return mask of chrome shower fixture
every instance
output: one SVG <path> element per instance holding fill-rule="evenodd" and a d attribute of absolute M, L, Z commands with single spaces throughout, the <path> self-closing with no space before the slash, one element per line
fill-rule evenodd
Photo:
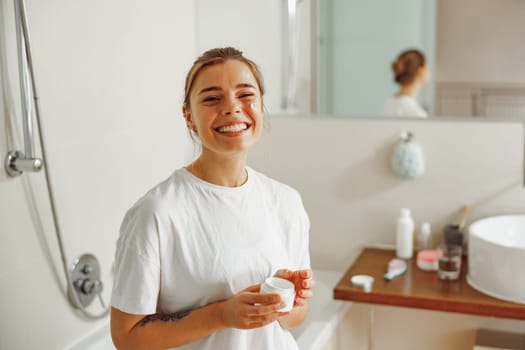
<path fill-rule="evenodd" d="M 68 266 L 60 227 L 51 178 L 49 171 L 49 164 L 44 139 L 44 131 L 42 126 L 33 68 L 25 4 L 25 0 L 14 0 L 15 17 L 17 39 L 20 86 L 21 95 L 25 152 L 17 150 L 11 150 L 5 160 L 5 170 L 9 176 L 19 176 L 25 171 L 38 171 L 43 168 L 47 187 L 50 207 L 63 269 L 67 283 L 68 301 L 88 319 L 100 319 L 109 315 L 110 307 L 105 307 L 101 295 L 103 285 L 100 279 L 100 267 L 96 258 L 90 254 L 85 254 L 76 259 L 71 270 Z M 33 137 L 33 107 L 38 130 L 37 134 L 42 155 L 42 159 L 35 157 L 35 147 Z M 95 315 L 84 308 L 89 305 L 97 295 L 104 310 Z"/>
<path fill-rule="evenodd" d="M 27 19 L 24 0 L 15 0 L 14 2 L 18 59 L 21 101 L 21 109 L 23 117 L 23 127 L 25 152 L 14 150 L 9 151 L 5 159 L 5 169 L 8 175 L 13 177 L 21 175 L 25 171 L 37 172 L 41 170 L 43 163 L 42 159 L 35 157 L 34 145 L 33 124 L 32 113 L 33 115 L 33 108 L 38 119 L 39 113 L 39 105 L 34 76 Z"/>
<path fill-rule="evenodd" d="M 89 306 L 97 295 L 103 309 L 105 306 L 101 295 L 103 288 L 103 284 L 100 278 L 100 266 L 96 257 L 91 254 L 84 254 L 76 259 L 73 264 L 70 273 L 72 283 L 68 289 L 69 298 L 72 305 L 80 309 Z"/>
<path fill-rule="evenodd" d="M 26 158 L 23 152 L 17 150 L 15 151 L 9 151 L 6 157 L 5 162 L 5 169 L 8 175 L 12 177 L 22 175 L 24 171 L 37 172 L 41 170 L 43 163 L 40 158 Z"/>

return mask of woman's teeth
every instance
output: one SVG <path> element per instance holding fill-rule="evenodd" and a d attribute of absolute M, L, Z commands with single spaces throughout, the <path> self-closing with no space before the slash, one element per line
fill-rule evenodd
<path fill-rule="evenodd" d="M 244 130 L 248 128 L 248 125 L 244 123 L 239 123 L 241 124 L 236 124 L 220 127 L 216 130 L 221 133 L 238 132 Z"/>

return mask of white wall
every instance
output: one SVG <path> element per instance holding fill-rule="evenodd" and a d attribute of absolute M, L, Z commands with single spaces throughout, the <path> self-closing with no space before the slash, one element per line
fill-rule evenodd
<path fill-rule="evenodd" d="M 297 188 L 301 194 L 311 221 L 310 249 L 313 267 L 345 271 L 365 245 L 374 244 L 393 245 L 395 241 L 395 223 L 400 207 L 411 208 L 417 225 L 427 220 L 433 227 L 435 241 L 439 240 L 439 232 L 446 223 L 459 222 L 458 213 L 464 204 L 472 205 L 469 222 L 481 217 L 500 214 L 525 212 L 525 187 L 523 183 L 524 126 L 518 123 L 376 120 L 293 117 L 272 117 L 270 130 L 252 153 L 251 163 L 253 167 Z M 525 332 L 525 322 L 398 308 L 377 307 L 375 333 L 378 349 L 398 349 L 455 350 L 466 349 L 477 327 L 500 328 Z M 392 174 L 389 167 L 391 154 L 399 139 L 400 131 L 411 130 L 424 151 L 427 167 L 424 176 L 414 180 L 402 180 Z M 353 304 L 340 328 L 338 342 L 342 349 L 352 348 L 361 349 L 366 348 L 367 312 Z"/>
<path fill-rule="evenodd" d="M 183 79 L 196 54 L 195 38 L 192 30 L 195 20 L 193 1 L 158 0 L 145 2 L 91 0 L 87 1 L 35 0 L 27 3 L 35 69 L 50 169 L 69 265 L 81 253 L 90 252 L 96 255 L 101 263 L 105 301 L 108 305 L 111 286 L 111 267 L 119 225 L 125 211 L 143 193 L 189 159 L 192 149 L 181 114 Z M 1 296 L 0 349 L 62 349 L 98 326 L 101 322 L 85 321 L 72 310 L 65 298 L 65 281 L 50 216 L 42 172 L 9 179 L 2 169 L 0 173 L 0 262 Z M 10 149 L 22 149 L 20 109 L 14 27 L 13 0 L 0 0 L 0 75 L 2 80 L 0 106 L 0 153 L 3 158 Z M 15 138 L 11 140 L 12 129 L 8 123 L 16 123 Z M 95 313 L 101 310 L 96 301 L 91 311 Z"/>

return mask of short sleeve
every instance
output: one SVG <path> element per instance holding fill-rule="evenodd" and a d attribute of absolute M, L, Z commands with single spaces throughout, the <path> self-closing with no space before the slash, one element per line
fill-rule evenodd
<path fill-rule="evenodd" d="M 120 234 L 117 244 L 113 269 L 114 279 L 111 300 L 112 306 L 126 313 L 143 315 L 154 314 L 157 309 L 157 303 L 160 287 L 160 273 L 158 235 L 157 222 L 153 213 L 142 208 L 132 208 L 126 215 L 121 225 Z"/>

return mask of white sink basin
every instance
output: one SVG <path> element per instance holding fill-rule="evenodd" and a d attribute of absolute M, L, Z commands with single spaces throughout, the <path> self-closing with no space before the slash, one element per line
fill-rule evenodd
<path fill-rule="evenodd" d="M 508 301 L 525 304 L 525 215 L 510 215 L 506 216 L 496 216 L 478 220 L 469 225 L 468 248 L 468 270 L 467 281 L 473 288 L 483 293 L 496 298 Z"/>

